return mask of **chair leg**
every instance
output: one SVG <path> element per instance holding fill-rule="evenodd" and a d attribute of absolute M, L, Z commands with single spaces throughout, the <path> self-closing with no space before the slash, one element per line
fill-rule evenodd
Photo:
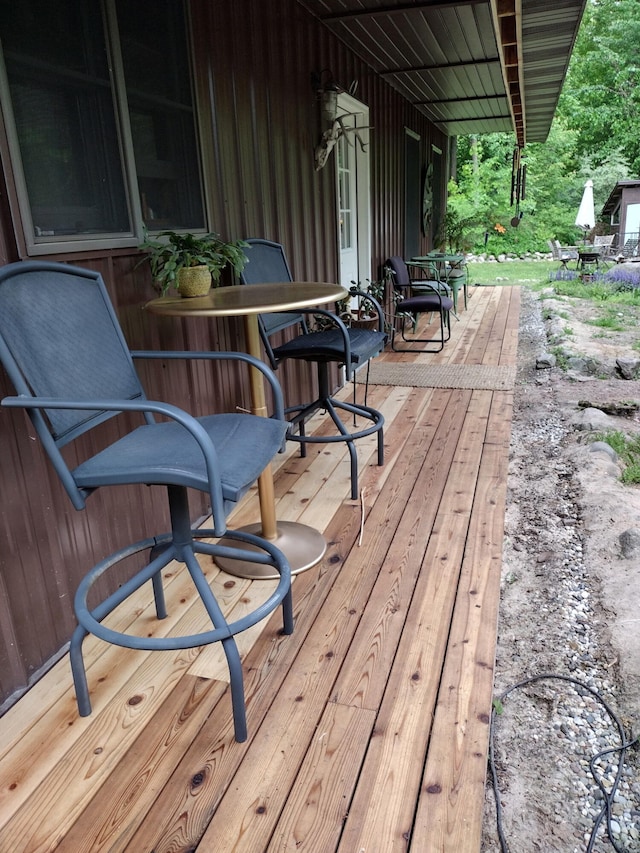
<path fill-rule="evenodd" d="M 167 617 L 167 613 L 162 576 L 162 572 L 158 572 L 152 579 L 154 597 L 156 613 L 156 617 L 160 620 Z M 154 560 L 165 549 L 159 545 L 151 549 L 150 556 L 150 560 Z"/>
<path fill-rule="evenodd" d="M 380 412 L 368 406 L 339 401 L 331 396 L 329 383 L 328 364 L 318 363 L 319 398 L 311 404 L 286 409 L 288 414 L 296 412 L 291 422 L 293 429 L 300 427 L 308 417 L 317 411 L 327 412 L 335 424 L 338 435 L 307 436 L 301 428 L 297 434 L 291 430 L 286 434 L 289 440 L 300 442 L 303 448 L 306 443 L 324 443 L 346 442 L 350 456 L 351 496 L 354 501 L 358 496 L 357 454 L 354 441 L 378 431 L 378 464 L 383 465 L 383 443 L 382 432 L 385 419 Z M 356 417 L 362 417 L 372 422 L 371 426 L 353 431 L 349 431 L 337 412 L 337 408 L 347 412 Z"/>
<path fill-rule="evenodd" d="M 78 625 L 72 635 L 70 646 L 70 662 L 76 697 L 79 715 L 82 717 L 90 716 L 92 710 L 82 650 L 82 645 L 85 638 L 89 632 L 84 629 L 82 625 Z"/>
<path fill-rule="evenodd" d="M 364 405 L 367 406 L 368 396 L 369 384 L 371 365 L 371 359 L 367 360 L 366 378 L 365 382 L 364 401 Z"/>
<path fill-rule="evenodd" d="M 363 401 L 365 406 L 367 405 L 369 382 L 371 363 L 371 359 L 368 359 L 366 366 L 366 377 L 365 382 L 364 397 Z M 357 407 L 357 374 L 356 370 L 353 370 L 353 405 Z M 356 426 L 356 415 L 354 412 L 353 423 Z"/>
<path fill-rule="evenodd" d="M 331 399 L 327 397 L 326 402 L 327 411 L 341 435 L 344 437 L 350 457 L 351 500 L 356 500 L 358 496 L 358 464 L 357 453 L 354 441 L 351 435 L 345 427 L 337 413 L 336 408 Z M 356 406 L 352 406 L 354 423 L 357 415 Z"/>
<path fill-rule="evenodd" d="M 76 593 L 74 605 L 78 623 L 70 642 L 70 660 L 80 716 L 88 716 L 92 711 L 82 650 L 84 638 L 90 633 L 107 642 L 127 648 L 152 651 L 192 648 L 220 641 L 228 663 L 235 734 L 239 743 L 247 738 L 243 677 L 240 657 L 234 636 L 262 620 L 281 603 L 283 614 L 283 633 L 290 634 L 293 630 L 293 612 L 290 569 L 286 560 L 277 548 L 260 537 L 246 532 L 227 532 L 226 537 L 248 544 L 253 550 L 201 541 L 217 535 L 213 530 L 191 531 L 186 487 L 168 486 L 172 532 L 148 539 L 122 549 L 99 563 L 83 578 Z M 148 581 L 152 581 L 157 613 L 167 615 L 160 573 L 172 559 L 184 563 L 214 628 L 193 635 L 157 637 L 121 633 L 101 623 L 104 618 Z M 259 607 L 231 622 L 227 621 L 195 556 L 196 552 L 216 556 L 247 559 L 274 567 L 280 577 L 278 586 Z M 152 560 L 93 609 L 89 610 L 87 600 L 93 584 L 111 567 L 142 550 L 150 550 Z"/>
<path fill-rule="evenodd" d="M 412 344 L 420 343 L 437 345 L 429 348 L 402 347 L 396 346 L 396 336 L 397 332 L 395 322 L 392 326 L 391 333 L 391 347 L 394 352 L 433 353 L 440 352 L 443 348 L 445 343 L 449 340 L 451 335 L 450 316 L 450 312 L 446 311 L 438 311 L 440 326 L 440 338 L 407 338 L 405 333 L 404 322 L 400 327 L 400 336 L 405 343 Z M 396 319 L 402 320 L 402 315 L 396 315 Z"/>
<path fill-rule="evenodd" d="M 149 580 L 156 586 L 155 578 L 169 562 L 177 556 L 173 547 L 166 547 L 170 541 L 170 535 L 144 540 L 122 549 L 99 563 L 83 578 L 75 594 L 74 609 L 79 624 L 72 634 L 70 645 L 70 661 L 80 716 L 90 716 L 91 706 L 83 657 L 82 646 L 84 639 L 89 633 L 100 634 L 91 628 L 91 624 L 99 623 L 120 604 Z M 155 549 L 159 545 L 155 558 L 146 567 L 120 586 L 117 590 L 89 612 L 86 601 L 89 591 L 93 583 L 110 568 L 125 559 L 145 550 Z M 127 637 L 119 644 L 129 648 L 144 648 L 144 641 L 140 638 L 119 634 L 112 632 L 116 636 Z M 162 595 L 161 610 L 163 606 L 164 595 Z M 156 609 L 159 602 L 156 598 Z"/>
<path fill-rule="evenodd" d="M 234 636 L 229 636 L 221 641 L 229 672 L 235 739 L 239 742 L 244 742 L 247 738 L 247 732 L 244 685 L 240 654 Z M 227 625 L 226 619 L 210 587 L 191 548 L 184 550 L 184 561 L 187 567 L 214 628 L 221 628 Z"/>

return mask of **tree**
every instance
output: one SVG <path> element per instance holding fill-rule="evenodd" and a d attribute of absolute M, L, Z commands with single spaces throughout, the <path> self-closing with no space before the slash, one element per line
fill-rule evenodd
<path fill-rule="evenodd" d="M 450 188 L 449 203 L 460 219 L 475 222 L 475 227 L 469 229 L 474 250 L 486 250 L 494 253 L 505 252 L 546 251 L 548 239 L 555 237 L 564 242 L 573 242 L 576 236 L 574 221 L 584 182 L 579 175 L 575 151 L 575 134 L 555 123 L 547 142 L 527 146 L 523 155 L 527 175 L 525 196 L 517 207 L 511 204 L 511 182 L 514 139 L 510 134 L 489 134 L 478 137 L 476 145 L 470 137 L 461 137 L 458 142 L 458 172 L 456 181 Z M 517 226 L 512 225 L 512 220 L 518 222 Z"/>
<path fill-rule="evenodd" d="M 627 162 L 633 174 L 640 175 L 640 135 L 637 130 L 640 119 L 640 18 L 637 0 L 589 0 L 570 63 L 565 85 L 558 105 L 558 116 L 567 127 L 577 132 L 577 153 L 581 158 L 590 160 L 592 166 L 598 166 L 613 158 Z"/>
<path fill-rule="evenodd" d="M 580 235 L 574 223 L 586 179 L 593 180 L 596 217 L 618 181 L 640 173 L 640 20 L 637 0 L 588 0 L 556 115 L 546 142 L 527 145 L 522 156 L 527 168 L 526 195 L 517 210 L 510 204 L 511 168 L 514 140 L 512 134 L 489 134 L 476 137 L 460 137 L 458 143 L 458 173 L 450 188 L 449 204 L 458 220 L 468 223 L 467 238 L 475 250 L 506 251 L 546 250 L 548 239 L 555 238 L 566 244 L 573 243 Z M 511 226 L 511 220 L 518 221 L 518 227 Z"/>

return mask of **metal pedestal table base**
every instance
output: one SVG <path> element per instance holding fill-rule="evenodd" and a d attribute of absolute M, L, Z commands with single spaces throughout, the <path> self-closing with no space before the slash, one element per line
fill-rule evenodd
<path fill-rule="evenodd" d="M 314 528 L 298 522 L 278 521 L 277 526 L 278 535 L 270 542 L 280 549 L 288 559 L 293 576 L 315 566 L 324 556 L 326 549 L 326 542 L 322 534 Z M 270 566 L 265 566 L 246 561 L 216 557 L 216 564 L 227 573 L 239 577 L 253 579 L 270 579 L 279 577 Z M 244 526 L 240 530 L 262 536 L 262 526 L 260 522 Z M 238 547 L 238 541 L 225 541 L 224 536 L 219 543 Z M 251 550 L 254 546 L 244 545 L 247 550 Z"/>

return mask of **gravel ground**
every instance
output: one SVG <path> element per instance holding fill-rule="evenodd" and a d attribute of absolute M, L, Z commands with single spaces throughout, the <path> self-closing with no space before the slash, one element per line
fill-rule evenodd
<path fill-rule="evenodd" d="M 588 322 L 594 309 L 587 303 L 562 302 L 561 313 L 572 334 L 561 344 L 597 363 L 596 375 L 536 370 L 536 357 L 549 350 L 548 329 L 558 330 L 558 316 L 543 322 L 539 296 L 523 291 L 508 491 L 495 693 L 502 698 L 494 715 L 493 750 L 501 812 L 498 819 L 492 785 L 488 783 L 482 853 L 610 851 L 640 851 L 640 760 L 635 747 L 627 751 L 621 764 L 617 750 L 623 739 L 632 740 L 640 711 L 640 646 L 636 603 L 640 594 L 640 556 L 622 557 L 619 536 L 622 531 L 640 526 L 640 489 L 619 484 L 620 465 L 605 452 L 593 452 L 585 438 L 593 421 L 632 432 L 640 430 L 638 419 L 613 417 L 579 407 L 580 400 L 613 402 L 640 398 L 640 382 L 622 380 L 615 375 L 615 354 L 638 357 L 631 347 L 637 333 L 632 323 L 624 336 L 598 338 Z M 603 789 L 611 799 L 610 815 L 607 819 Z M 594 763 L 597 782 L 589 767 L 593 757 L 605 751 Z M 545 316 L 553 313 L 545 302 Z"/>

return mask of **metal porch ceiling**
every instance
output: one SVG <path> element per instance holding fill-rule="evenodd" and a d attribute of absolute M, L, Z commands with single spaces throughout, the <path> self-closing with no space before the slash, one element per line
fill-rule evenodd
<path fill-rule="evenodd" d="M 549 131 L 586 0 L 298 0 L 305 7 L 448 136 L 514 130 L 518 144 L 545 141 Z"/>

